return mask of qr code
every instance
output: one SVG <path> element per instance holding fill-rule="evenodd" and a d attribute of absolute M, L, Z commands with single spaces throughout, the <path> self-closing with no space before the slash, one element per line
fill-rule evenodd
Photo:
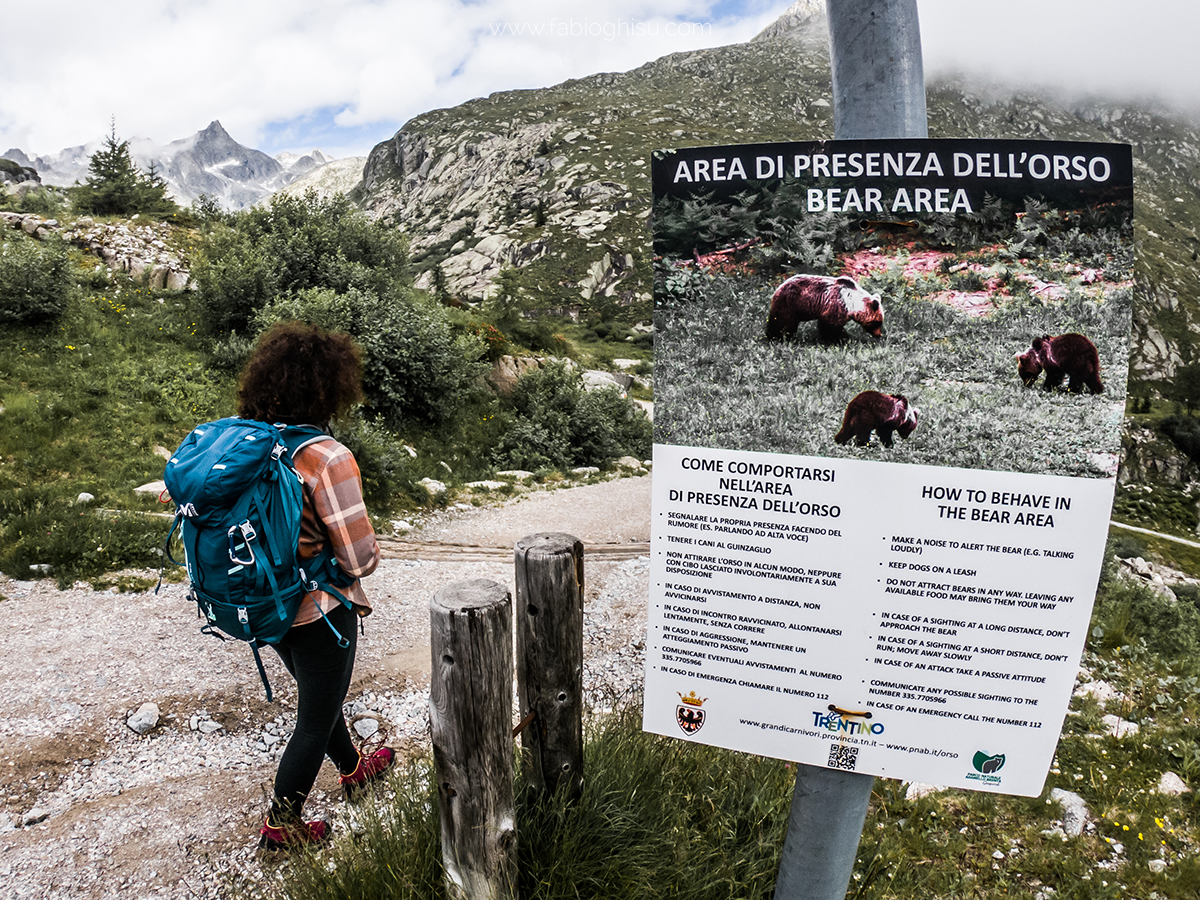
<path fill-rule="evenodd" d="M 831 745 L 828 763 L 829 768 L 855 771 L 857 763 L 858 747 L 842 745 Z"/>

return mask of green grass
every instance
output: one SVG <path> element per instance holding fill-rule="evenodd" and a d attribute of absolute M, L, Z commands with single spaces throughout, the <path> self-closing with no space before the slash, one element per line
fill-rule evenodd
<path fill-rule="evenodd" d="M 640 730 L 640 709 L 631 704 L 592 725 L 586 746 L 586 788 L 579 803 L 539 802 L 527 794 L 518 778 L 517 797 L 520 896 L 529 900 L 592 897 L 766 898 L 771 896 L 788 812 L 793 769 L 785 762 L 729 752 L 646 734 Z M 279 895 L 291 898 L 421 898 L 442 896 L 436 793 L 427 760 L 418 760 L 395 781 L 392 797 L 378 801 L 359 817 L 354 834 L 343 837 L 328 851 L 296 859 L 282 880 Z M 249 894 L 257 894 L 264 886 L 243 885 Z"/>
<path fill-rule="evenodd" d="M 126 567 L 155 565 L 167 529 L 162 520 L 138 514 L 165 511 L 154 496 L 134 493 L 136 487 L 161 478 L 165 461 L 157 448 L 173 450 L 194 423 L 217 416 L 230 407 L 232 382 L 207 370 L 186 326 L 183 301 L 178 295 L 150 291 L 125 277 L 99 289 L 81 286 L 60 323 L 37 329 L 9 329 L 0 335 L 0 531 L 0 570 L 17 577 L 29 577 L 29 565 L 49 565 L 60 581 Z M 76 497 L 86 491 L 96 499 L 88 506 L 76 505 Z M 115 515 L 97 515 L 96 508 L 124 511 Z"/>
<path fill-rule="evenodd" d="M 766 342 L 762 339 L 772 286 L 753 279 L 716 278 L 700 300 L 660 304 L 656 321 L 656 441 L 666 443 L 1042 473 L 1096 477 L 1105 473 L 1096 456 L 1118 453 L 1127 356 L 1125 345 L 1131 296 L 1128 289 L 1117 289 L 1103 305 L 1077 295 L 1048 306 L 1011 301 L 987 317 L 973 318 L 923 298 L 920 284 L 885 293 L 886 337 L 875 341 L 850 322 L 845 340 L 828 346 L 818 343 L 812 323 L 803 323 L 794 342 Z M 1100 350 L 1107 392 L 1100 396 L 1024 388 L 1016 374 L 1015 354 L 1027 349 L 1033 334 L 1081 331 L 1091 335 Z M 885 451 L 875 439 L 869 447 L 839 446 L 833 440 L 848 401 L 866 388 L 902 394 L 920 411 L 917 432 Z"/>

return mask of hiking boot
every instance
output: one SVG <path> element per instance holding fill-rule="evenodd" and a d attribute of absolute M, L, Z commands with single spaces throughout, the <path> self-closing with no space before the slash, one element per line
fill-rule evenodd
<path fill-rule="evenodd" d="M 273 824 L 268 816 L 260 830 L 260 838 L 259 849 L 267 851 L 293 850 L 303 846 L 323 843 L 331 837 L 331 830 L 328 822 L 320 820 L 306 822 L 295 821 L 280 825 Z"/>
<path fill-rule="evenodd" d="M 391 767 L 395 759 L 395 753 L 391 748 L 383 747 L 368 756 L 360 755 L 358 765 L 352 773 L 339 777 L 339 783 L 344 789 L 346 799 L 351 800 L 356 798 L 360 792 L 370 784 L 383 776 L 387 769 Z"/>

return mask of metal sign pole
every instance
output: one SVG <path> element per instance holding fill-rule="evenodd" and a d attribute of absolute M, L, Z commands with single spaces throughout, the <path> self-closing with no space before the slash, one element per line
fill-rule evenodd
<path fill-rule="evenodd" d="M 827 0 L 833 92 L 835 138 L 841 140 L 891 138 L 926 138 L 928 134 L 921 45 L 916 0 Z"/>
<path fill-rule="evenodd" d="M 916 0 L 827 0 L 836 139 L 926 138 L 928 134 L 921 46 Z M 843 900 L 849 884 L 874 781 L 873 776 L 800 764 L 797 768 L 797 777 L 774 897 L 778 900 Z"/>

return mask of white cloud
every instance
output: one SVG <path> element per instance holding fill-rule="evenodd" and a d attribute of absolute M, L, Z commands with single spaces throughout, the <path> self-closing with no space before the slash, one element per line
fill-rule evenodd
<path fill-rule="evenodd" d="M 786 0 L 248 0 L 45 0 L 24 6 L 20 26 L 0 30 L 0 151 L 14 145 L 33 153 L 49 153 L 105 135 L 112 115 L 121 137 L 143 136 L 162 142 L 185 137 L 218 118 L 236 139 L 250 145 L 304 151 L 312 134 L 339 153 L 364 153 L 412 116 L 501 90 L 541 87 L 603 71 L 625 71 L 666 54 L 746 40 L 788 8 Z M 919 0 L 927 73 L 964 69 L 990 73 L 1007 82 L 1049 84 L 1114 93 L 1153 92 L 1195 103 L 1200 77 L 1200 56 L 1192 46 L 1200 29 L 1200 7 L 1177 0 L 1051 0 L 974 0 Z"/>
<path fill-rule="evenodd" d="M 986 75 L 1007 84 L 1056 88 L 1074 95 L 1091 94 L 1130 98 L 1153 96 L 1193 110 L 1200 107 L 1200 55 L 1195 48 L 1200 31 L 1200 6 L 1183 0 L 1007 0 L 1003 3 L 956 0 L 918 0 L 926 75 L 963 70 Z"/>
<path fill-rule="evenodd" d="M 83 2 L 79 0 L 44 0 L 29 7 L 22 28 L 0 31 L 0 143 L 36 153 L 53 152 L 106 134 L 112 116 L 121 137 L 146 136 L 162 143 L 191 134 L 218 117 L 237 140 L 252 145 L 281 133 L 304 141 L 303 121 L 287 129 L 279 126 L 332 108 L 339 126 L 381 125 L 379 133 L 354 150 L 364 152 L 415 114 L 500 90 L 545 86 L 598 71 L 625 70 L 667 53 L 748 39 L 788 4 L 758 0 L 720 4 L 707 0 L 424 0 L 190 0 Z"/>

